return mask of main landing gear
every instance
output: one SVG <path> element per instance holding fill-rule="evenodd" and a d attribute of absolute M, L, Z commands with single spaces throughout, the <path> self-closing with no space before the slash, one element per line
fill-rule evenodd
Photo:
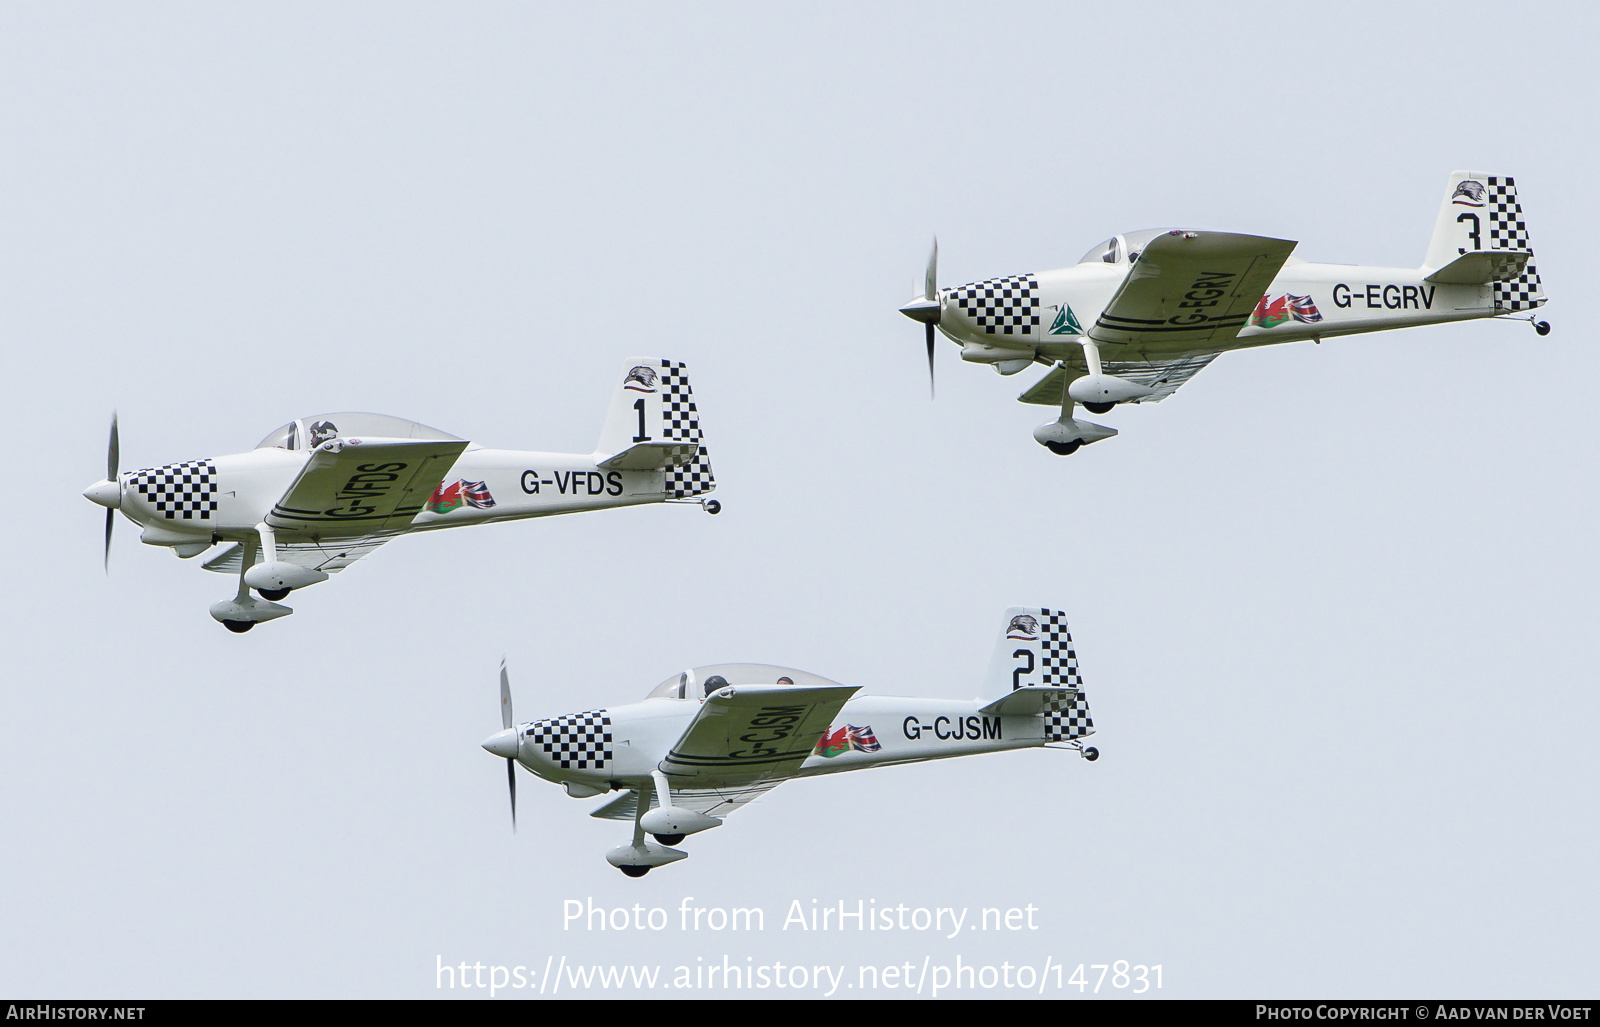
<path fill-rule="evenodd" d="M 286 598 L 292 590 L 288 588 L 274 589 L 257 588 L 256 592 L 265 599 L 275 602 Z"/>
<path fill-rule="evenodd" d="M 1114 407 L 1115 403 L 1102 403 L 1086 402 L 1082 405 L 1089 411 L 1095 414 L 1104 414 L 1110 412 Z"/>
<path fill-rule="evenodd" d="M 651 867 L 646 865 L 623 865 L 618 868 L 627 876 L 631 878 L 638 878 L 642 877 L 650 871 Z"/>
<path fill-rule="evenodd" d="M 255 626 L 252 621 L 223 620 L 222 625 L 232 632 L 237 633 L 243 633 L 249 631 Z"/>

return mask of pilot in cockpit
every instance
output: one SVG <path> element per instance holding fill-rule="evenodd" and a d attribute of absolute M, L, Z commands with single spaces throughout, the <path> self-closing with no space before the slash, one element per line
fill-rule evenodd
<path fill-rule="evenodd" d="M 708 677 L 704 683 L 704 693 L 706 697 L 710 697 L 718 690 L 728 685 L 727 680 L 723 676 L 714 674 Z"/>

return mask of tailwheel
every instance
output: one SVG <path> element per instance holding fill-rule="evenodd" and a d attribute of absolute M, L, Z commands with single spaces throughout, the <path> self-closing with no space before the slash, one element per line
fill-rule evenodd
<path fill-rule="evenodd" d="M 222 622 L 225 627 L 232 632 L 237 633 L 243 633 L 249 631 L 255 626 L 254 622 L 247 621 L 226 620 Z"/>
<path fill-rule="evenodd" d="M 1082 440 L 1073 440 L 1069 442 L 1045 442 L 1046 448 L 1050 450 L 1053 454 L 1064 456 L 1074 454 L 1082 445 Z"/>
<path fill-rule="evenodd" d="M 1099 757 L 1099 752 L 1097 748 L 1092 746 L 1082 749 L 1083 758 L 1091 762 L 1096 761 Z"/>
<path fill-rule="evenodd" d="M 291 590 L 288 588 L 280 589 L 257 589 L 258 593 L 267 600 L 276 602 L 288 596 Z"/>
<path fill-rule="evenodd" d="M 638 878 L 642 877 L 650 871 L 651 867 L 646 865 L 625 865 L 618 868 L 626 875 L 632 878 Z"/>
<path fill-rule="evenodd" d="M 657 834 L 653 837 L 661 844 L 667 846 L 674 846 L 682 842 L 685 837 L 685 834 Z"/>
<path fill-rule="evenodd" d="M 1548 321 L 1537 321 L 1534 326 L 1537 334 L 1540 336 L 1546 336 L 1550 334 L 1551 326 Z"/>

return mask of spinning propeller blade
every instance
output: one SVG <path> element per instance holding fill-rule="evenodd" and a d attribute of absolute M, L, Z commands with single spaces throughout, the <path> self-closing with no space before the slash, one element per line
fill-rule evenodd
<path fill-rule="evenodd" d="M 502 724 L 503 729 L 512 729 L 514 725 L 513 708 L 506 663 L 503 657 L 500 669 L 500 681 Z M 508 783 L 513 831 L 516 831 L 516 791 L 515 758 L 507 758 Z"/>
<path fill-rule="evenodd" d="M 120 459 L 120 445 L 117 413 L 114 410 L 110 430 L 108 445 L 107 481 L 118 482 Z M 108 507 L 105 522 L 103 566 L 107 574 L 109 571 L 109 553 L 111 545 L 114 524 L 115 510 Z"/>
<path fill-rule="evenodd" d="M 930 399 L 934 394 L 934 372 L 935 326 L 939 324 L 941 312 L 937 282 L 937 260 L 938 254 L 937 239 L 934 238 L 922 286 L 922 295 L 898 309 L 905 315 L 924 324 L 930 381 Z"/>

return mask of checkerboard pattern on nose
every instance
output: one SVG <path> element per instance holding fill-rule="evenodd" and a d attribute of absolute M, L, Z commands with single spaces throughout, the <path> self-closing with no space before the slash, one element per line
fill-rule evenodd
<path fill-rule="evenodd" d="M 951 296 L 964 315 L 971 319 L 988 334 L 1019 335 L 1036 335 L 1040 324 L 1038 284 L 1034 275 L 1020 275 L 994 279 L 951 289 Z"/>
<path fill-rule="evenodd" d="M 1490 176 L 1488 180 L 1488 192 L 1485 211 L 1489 219 L 1488 250 L 1506 249 L 1531 252 L 1531 243 L 1516 192 L 1513 178 Z M 1540 279 L 1532 259 L 1516 279 L 1503 282 L 1497 281 L 1493 284 L 1494 303 L 1497 308 L 1510 311 L 1533 309 L 1545 303 Z"/>
<path fill-rule="evenodd" d="M 1041 686 L 1050 687 L 1081 688 L 1081 683 L 1076 657 L 1065 616 L 1062 612 L 1042 609 L 1040 618 Z"/>
<path fill-rule="evenodd" d="M 129 483 L 147 503 L 167 519 L 208 520 L 218 508 L 215 466 L 209 460 L 199 460 L 138 471 L 130 478 Z"/>
<path fill-rule="evenodd" d="M 525 732 L 525 737 L 540 747 L 545 755 L 562 769 L 603 770 L 612 758 L 611 720 L 605 710 L 566 715 L 562 717 L 535 722 Z"/>

